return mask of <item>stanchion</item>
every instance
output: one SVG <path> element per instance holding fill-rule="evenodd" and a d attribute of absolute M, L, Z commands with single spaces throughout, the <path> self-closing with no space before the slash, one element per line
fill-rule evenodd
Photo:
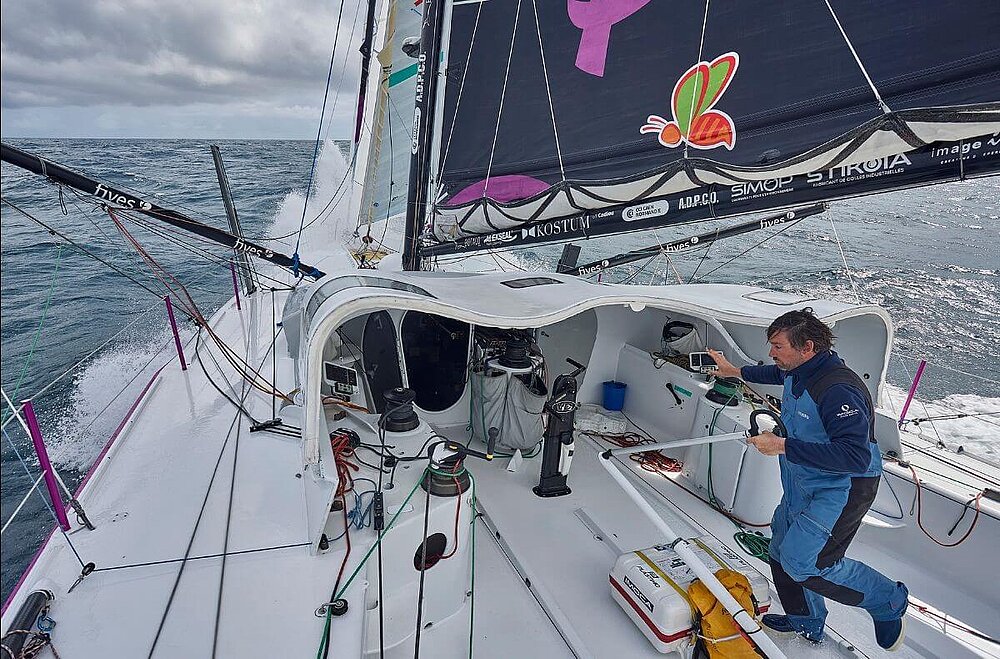
<path fill-rule="evenodd" d="M 237 280 L 236 270 L 234 262 L 230 260 L 229 264 L 231 272 L 233 288 L 235 295 L 236 306 L 237 310 L 241 310 L 241 305 L 239 288 Z"/>
<path fill-rule="evenodd" d="M 899 418 L 898 425 L 901 429 L 904 424 L 907 411 L 913 399 L 927 362 L 922 358 L 910 387 Z"/>
<path fill-rule="evenodd" d="M 63 531 L 70 531 L 70 525 L 66 514 L 65 505 L 62 500 L 51 463 L 49 459 L 42 435 L 30 400 L 23 400 L 22 405 L 22 413 L 29 431 L 39 463 L 43 473 L 46 485 L 53 508 L 59 524 Z"/>
<path fill-rule="evenodd" d="M 187 367 L 179 334 L 173 311 L 171 300 L 169 295 L 165 295 L 164 299 L 166 306 L 169 320 L 173 334 L 176 348 L 180 362 L 182 370 L 186 371 Z"/>

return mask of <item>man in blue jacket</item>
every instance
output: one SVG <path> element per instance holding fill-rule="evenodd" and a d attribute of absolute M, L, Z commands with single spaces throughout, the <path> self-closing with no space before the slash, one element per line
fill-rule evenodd
<path fill-rule="evenodd" d="M 783 496 L 772 518 L 769 559 L 774 581 L 785 615 L 765 614 L 762 624 L 778 632 L 797 633 L 813 642 L 821 642 L 827 611 L 824 598 L 866 609 L 873 618 L 877 643 L 889 652 L 902 646 L 908 591 L 904 584 L 890 579 L 865 564 L 844 556 L 876 494 L 882 470 L 880 451 L 874 437 L 874 407 L 866 385 L 832 350 L 834 336 L 829 328 L 807 308 L 779 316 L 766 330 L 774 365 L 735 367 L 718 352 L 710 351 L 719 365 L 718 376 L 739 377 L 749 382 L 784 386 L 781 415 L 788 437 L 765 432 L 748 440 L 764 455 L 779 455 Z"/>

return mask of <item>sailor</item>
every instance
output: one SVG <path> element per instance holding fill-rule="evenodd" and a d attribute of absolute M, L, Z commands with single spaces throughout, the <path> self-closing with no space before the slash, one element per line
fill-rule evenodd
<path fill-rule="evenodd" d="M 870 394 L 862 379 L 832 350 L 834 337 L 830 328 L 807 309 L 785 313 L 770 324 L 766 333 L 774 365 L 735 367 L 718 352 L 709 351 L 718 364 L 719 376 L 738 377 L 753 383 L 783 385 L 781 417 L 788 434 L 784 438 L 767 431 L 747 440 L 764 455 L 779 455 L 783 496 L 772 518 L 769 557 L 773 578 L 785 615 L 767 614 L 762 624 L 779 633 L 796 633 L 817 644 L 823 639 L 827 610 L 824 598 L 866 609 L 873 619 L 877 644 L 890 652 L 899 648 L 903 642 L 908 591 L 903 583 L 894 581 L 865 564 L 844 556 L 875 496 L 882 471 L 881 456 L 874 435 L 874 411 Z"/>

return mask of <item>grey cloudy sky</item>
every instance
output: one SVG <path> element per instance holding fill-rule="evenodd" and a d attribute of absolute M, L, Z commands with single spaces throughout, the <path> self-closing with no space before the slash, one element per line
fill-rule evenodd
<path fill-rule="evenodd" d="M 4 137 L 108 137 L 315 138 L 340 2 L 326 0 L 2 0 L 0 30 L 0 131 Z M 345 0 L 327 115 L 336 100 L 329 136 L 337 139 L 351 133 L 358 82 L 357 46 L 363 31 L 366 0 Z"/>

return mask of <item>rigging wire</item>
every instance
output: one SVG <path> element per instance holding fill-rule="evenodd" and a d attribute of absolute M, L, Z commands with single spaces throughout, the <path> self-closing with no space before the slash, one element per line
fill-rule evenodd
<path fill-rule="evenodd" d="M 293 273 L 299 275 L 299 246 L 307 212 L 309 198 L 311 191 L 320 144 L 323 125 L 325 118 L 326 108 L 340 33 L 340 27 L 343 14 L 344 0 L 341 0 L 339 4 L 337 23 L 335 29 L 335 34 L 326 83 L 323 100 L 319 125 L 317 131 L 309 177 L 305 192 L 305 196 L 298 234 L 296 240 L 293 256 Z"/>
<path fill-rule="evenodd" d="M 839 252 L 845 267 L 845 271 L 847 275 L 855 296 L 855 300 L 857 304 L 861 304 L 861 297 L 856 283 L 849 265 L 847 261 L 845 252 L 834 221 L 832 213 L 829 218 Z"/>
<path fill-rule="evenodd" d="M 79 554 L 70 537 L 61 527 L 55 511 L 49 501 L 37 487 L 35 489 L 55 523 L 55 528 L 60 531 L 82 568 L 84 567 L 84 563 Z M 29 481 L 33 481 L 34 477 L 31 472 L 25 460 L 9 435 L 5 428 L 0 430 L 11 447 L 15 454 L 20 464 L 28 477 Z"/>
<path fill-rule="evenodd" d="M 0 196 L 0 202 L 5 203 L 28 219 L 41 226 L 52 234 L 57 236 L 73 246 L 80 251 L 108 267 L 131 281 L 138 286 L 144 289 L 150 293 L 162 299 L 162 293 L 154 290 L 134 277 L 83 247 L 62 233 L 32 215 L 4 197 Z"/>
<path fill-rule="evenodd" d="M 555 144 L 562 182 L 566 182 L 566 175 L 563 156 L 560 144 L 549 79 L 544 54 L 541 31 L 538 15 L 536 0 L 531 0 L 533 9 L 536 26 L 536 32 L 538 39 L 540 58 L 552 125 Z"/>
<path fill-rule="evenodd" d="M 746 249 L 717 267 L 700 277 L 698 277 L 696 281 L 700 281 L 738 259 L 754 249 L 761 246 L 793 226 L 795 224 L 786 224 L 781 228 L 770 235 Z M 690 279 L 688 283 L 693 283 Z"/>
<path fill-rule="evenodd" d="M 182 558 L 180 568 L 177 573 L 147 657 L 152 658 L 161 635 L 167 618 L 177 592 L 178 587 L 185 568 L 189 561 L 190 554 L 214 484 L 221 463 L 227 447 L 232 436 L 233 429 L 239 425 L 240 413 L 236 413 L 218 455 L 196 519 L 186 549 Z M 244 383 L 243 403 L 251 390 Z"/>
<path fill-rule="evenodd" d="M 489 156 L 483 194 L 483 199 L 488 198 L 487 190 L 488 190 L 498 137 L 511 66 L 522 1 L 518 0 L 514 20 L 505 73 L 500 96 L 495 129 Z"/>
<path fill-rule="evenodd" d="M 465 59 L 461 80 L 457 94 L 451 125 L 441 161 L 443 169 L 446 164 L 451 145 L 465 84 L 469 68 L 468 64 L 471 60 L 479 24 L 482 8 L 485 3 L 480 2 L 477 7 L 477 11 L 471 35 L 469 49 Z"/>
<path fill-rule="evenodd" d="M 17 400 L 24 378 L 31 363 L 40 338 L 57 281 L 56 277 L 58 273 L 61 261 L 63 246 L 59 245 L 57 249 L 56 261 L 52 275 L 51 282 L 42 309 L 40 318 L 28 353 L 16 380 L 11 398 Z M 2 415 L 0 422 L 5 422 L 10 414 L 13 414 L 13 410 L 9 410 L 5 408 Z"/>

